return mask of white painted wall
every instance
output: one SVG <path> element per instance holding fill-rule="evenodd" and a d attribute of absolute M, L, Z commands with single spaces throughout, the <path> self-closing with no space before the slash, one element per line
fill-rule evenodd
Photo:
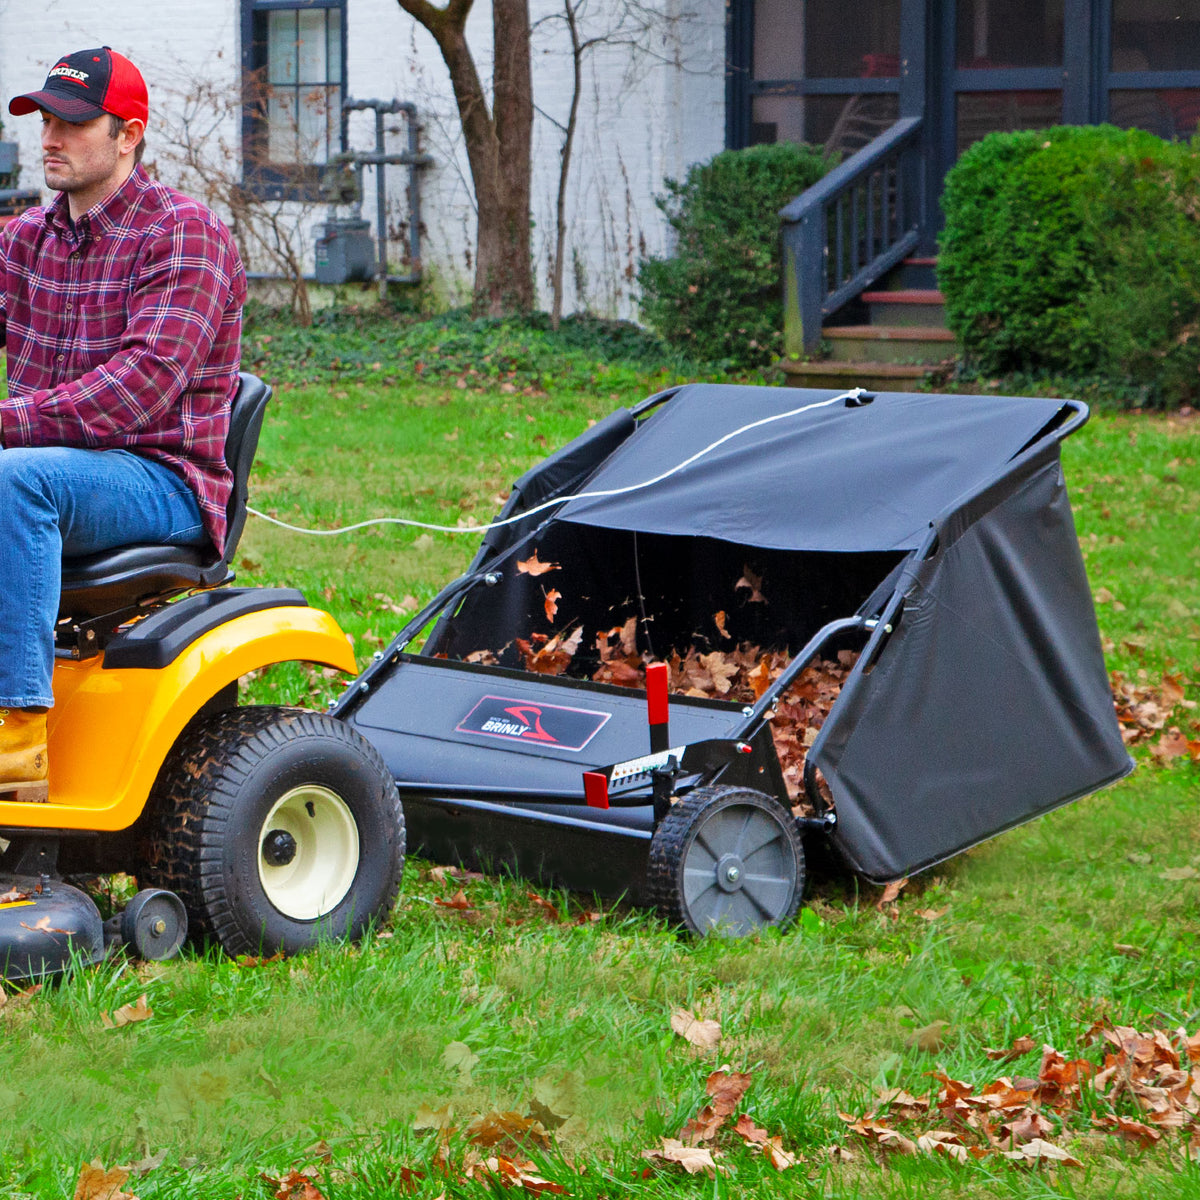
<path fill-rule="evenodd" d="M 635 316 L 637 258 L 667 248 L 669 230 L 653 202 L 666 177 L 678 177 L 722 148 L 724 131 L 724 4 L 719 0 L 651 0 L 659 15 L 638 49 L 603 44 L 588 52 L 568 203 L 569 247 L 565 312 L 584 309 L 605 315 Z M 187 93 L 201 80 L 218 93 L 236 95 L 240 70 L 240 8 L 235 0 L 165 0 L 153 5 L 127 0 L 44 0 L 40 7 L 0 6 L 0 92 L 4 98 L 39 87 L 56 57 L 71 50 L 107 43 L 136 61 L 148 81 L 151 106 L 147 161 L 166 183 L 185 184 L 162 152 L 166 126 L 178 126 Z M 436 160 L 422 175 L 422 248 L 424 267 L 444 301 L 461 301 L 469 294 L 475 223 L 468 169 L 446 67 L 433 41 L 393 0 L 348 0 L 347 89 L 352 98 L 412 99 L 421 111 L 423 146 Z M 541 303 L 548 308 L 561 135 L 551 119 L 565 121 L 572 89 L 569 44 L 557 0 L 530 0 L 536 28 L 533 66 L 536 107 L 533 192 L 535 269 Z M 40 185 L 38 120 L 4 115 L 5 137 L 20 142 L 24 186 Z M 482 78 L 490 79 L 490 5 L 478 0 L 467 31 Z M 406 221 L 403 168 L 388 168 L 389 225 Z M 238 144 L 236 113 L 214 124 L 207 141 L 215 154 Z M 611 28 L 617 0 L 590 0 L 587 33 L 596 34 Z M 370 149 L 374 133 L 367 113 L 353 118 L 352 143 Z M 404 149 L 404 120 L 389 117 L 389 148 Z M 373 181 L 369 172 L 363 215 L 375 222 Z M 309 211 L 303 220 L 310 226 L 324 217 L 324 211 Z"/>

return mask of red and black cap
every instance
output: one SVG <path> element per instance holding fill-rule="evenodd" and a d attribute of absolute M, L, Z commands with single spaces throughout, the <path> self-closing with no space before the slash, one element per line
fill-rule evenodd
<path fill-rule="evenodd" d="M 42 109 L 69 123 L 81 123 L 107 113 L 126 120 L 137 119 L 145 123 L 148 118 L 148 100 L 146 84 L 140 72 L 128 59 L 107 47 L 74 52 L 60 59 L 51 69 L 42 89 L 15 97 L 8 104 L 12 115 L 25 115 Z"/>

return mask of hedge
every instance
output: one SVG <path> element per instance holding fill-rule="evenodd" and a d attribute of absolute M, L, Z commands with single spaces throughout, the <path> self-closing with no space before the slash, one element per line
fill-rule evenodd
<path fill-rule="evenodd" d="M 937 271 L 948 323 L 979 370 L 991 373 L 1019 372 L 1102 377 L 1135 388 L 1126 394 L 1150 404 L 1174 405 L 1200 394 L 1200 157 L 1192 144 L 1168 143 L 1144 131 L 1094 126 L 991 134 L 968 150 L 947 176 L 942 202 L 946 218 Z"/>
<path fill-rule="evenodd" d="M 818 150 L 787 142 L 719 153 L 707 163 L 692 167 L 683 183 L 667 179 L 665 194 L 656 200 L 676 234 L 676 252 L 670 257 L 645 259 L 640 263 L 641 317 L 669 343 L 690 357 L 740 367 L 758 366 L 780 356 L 782 344 L 782 268 L 778 211 L 829 169 Z"/>

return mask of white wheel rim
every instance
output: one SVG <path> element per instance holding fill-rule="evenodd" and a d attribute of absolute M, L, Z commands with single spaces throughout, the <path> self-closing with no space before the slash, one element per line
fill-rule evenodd
<path fill-rule="evenodd" d="M 259 877 L 268 901 L 284 916 L 297 920 L 316 920 L 333 910 L 347 896 L 358 870 L 360 844 L 357 825 L 347 805 L 336 793 L 322 786 L 306 785 L 288 791 L 271 809 L 259 832 L 257 853 Z M 289 861 L 278 865 L 268 860 L 264 852 L 264 838 L 278 830 L 292 837 L 296 851 Z"/>

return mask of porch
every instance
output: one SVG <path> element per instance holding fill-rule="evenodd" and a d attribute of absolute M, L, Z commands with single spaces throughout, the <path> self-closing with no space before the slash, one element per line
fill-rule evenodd
<path fill-rule="evenodd" d="M 839 0 L 732 0 L 728 28 L 727 143 L 731 148 L 777 139 L 820 143 L 843 160 L 829 175 L 783 209 L 785 369 L 816 377 L 801 366 L 832 346 L 860 379 L 867 365 L 916 368 L 954 353 L 944 331 L 936 331 L 939 308 L 932 265 L 941 223 L 939 199 L 945 174 L 965 149 L 991 131 L 1110 122 L 1175 139 L 1194 135 L 1200 115 L 1200 0 L 877 0 L 862 0 L 849 22 Z"/>

